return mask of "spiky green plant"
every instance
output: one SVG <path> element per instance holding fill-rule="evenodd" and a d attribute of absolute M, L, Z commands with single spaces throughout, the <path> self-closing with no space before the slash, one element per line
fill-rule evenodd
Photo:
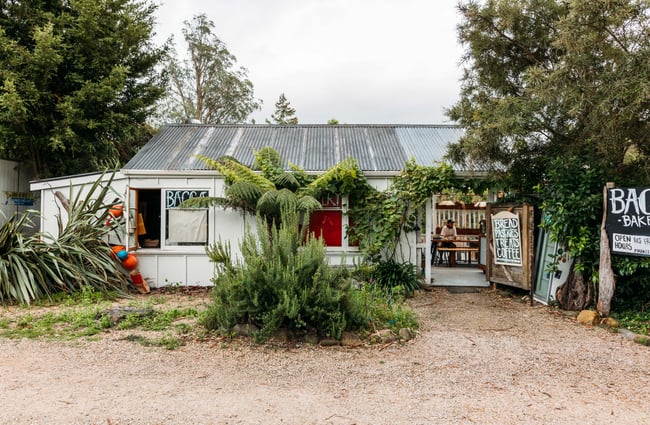
<path fill-rule="evenodd" d="M 53 271 L 34 266 L 34 261 L 39 261 L 39 253 L 42 243 L 38 238 L 24 234 L 25 229 L 32 224 L 32 218 L 36 212 L 28 211 L 23 214 L 15 214 L 6 220 L 0 228 L 0 301 L 4 302 L 9 301 L 28 302 L 42 295 L 45 289 L 40 283 L 45 280 L 45 275 Z"/>
<path fill-rule="evenodd" d="M 62 218 L 58 216 L 58 222 L 61 232 L 57 238 L 45 233 L 25 234 L 24 230 L 30 223 L 37 212 L 30 212 L 20 215 L 15 213 L 0 229 L 0 302 L 5 303 L 9 302 L 28 303 L 38 298 L 58 292 L 73 292 L 89 287 L 104 291 L 123 291 L 128 283 L 125 277 L 120 271 L 118 263 L 113 259 L 111 250 L 104 237 L 114 228 L 105 224 L 106 211 L 116 203 L 107 200 L 111 197 L 112 174 L 105 183 L 103 173 L 89 189 L 83 197 L 81 191 L 74 194 L 71 186 L 67 211 L 68 217 L 67 223 L 63 223 Z"/>

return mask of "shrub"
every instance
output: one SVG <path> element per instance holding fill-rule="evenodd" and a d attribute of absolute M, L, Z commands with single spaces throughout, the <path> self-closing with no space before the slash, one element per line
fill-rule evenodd
<path fill-rule="evenodd" d="M 40 233 L 29 235 L 24 234 L 23 230 L 30 225 L 35 212 L 28 212 L 21 215 L 15 214 L 0 227 L 0 302 L 5 303 L 9 302 L 28 303 L 38 298 L 60 292 L 76 292 L 88 287 L 103 291 L 123 291 L 128 283 L 119 270 L 117 262 L 112 259 L 110 246 L 104 242 L 104 236 L 112 229 L 104 224 L 107 211 L 113 204 L 105 202 L 112 179 L 102 186 L 103 174 L 82 199 L 80 192 L 73 198 L 71 189 L 67 223 L 64 227 L 59 218 L 60 235 L 55 239 L 51 235 Z"/>
<path fill-rule="evenodd" d="M 283 209 L 281 224 L 275 225 L 258 217 L 257 232 L 247 231 L 241 244 L 242 259 L 233 263 L 228 244 L 220 242 L 211 246 L 208 251 L 211 260 L 218 264 L 219 274 L 213 279 L 212 302 L 200 321 L 206 328 L 229 334 L 237 323 L 256 325 L 259 329 L 255 337 L 262 342 L 282 327 L 295 334 L 315 332 L 320 336 L 339 338 L 344 330 L 354 330 L 409 327 L 416 328 L 417 324 L 414 313 L 402 305 L 402 299 L 397 286 L 390 290 L 366 282 L 354 284 L 347 268 L 336 268 L 328 266 L 326 259 L 326 251 L 322 241 L 299 231 L 298 216 L 295 210 Z"/>
<path fill-rule="evenodd" d="M 626 311 L 646 311 L 650 310 L 650 258 L 636 257 L 628 257 L 615 255 L 612 259 L 614 269 L 617 271 L 616 286 L 612 303 L 612 310 L 619 312 Z"/>
<path fill-rule="evenodd" d="M 319 335 L 339 338 L 343 330 L 352 324 L 348 310 L 349 282 L 345 269 L 336 270 L 328 266 L 323 242 L 298 231 L 298 215 L 295 209 L 283 209 L 280 225 L 272 224 L 258 217 L 257 234 L 247 231 L 241 244 L 242 260 L 233 265 L 228 247 L 220 242 L 210 247 L 207 252 L 211 259 L 219 264 L 220 274 L 213 279 L 215 285 L 212 291 L 213 302 L 203 318 L 203 324 L 209 329 L 214 329 L 228 333 L 236 323 L 254 324 L 259 327 L 258 339 L 264 340 L 281 328 L 294 332 L 316 331 Z"/>
<path fill-rule="evenodd" d="M 416 268 L 413 264 L 407 262 L 399 263 L 392 259 L 390 260 L 379 260 L 376 265 L 372 276 L 377 285 L 392 292 L 398 292 L 409 297 L 420 285 Z"/>
<path fill-rule="evenodd" d="M 370 283 L 365 283 L 358 288 L 353 288 L 350 293 L 349 300 L 348 309 L 351 321 L 357 324 L 360 329 L 375 330 L 389 328 L 397 331 L 401 328 L 405 328 L 418 329 L 418 324 L 416 314 L 409 308 L 403 304 L 403 298 L 401 295 Z"/>

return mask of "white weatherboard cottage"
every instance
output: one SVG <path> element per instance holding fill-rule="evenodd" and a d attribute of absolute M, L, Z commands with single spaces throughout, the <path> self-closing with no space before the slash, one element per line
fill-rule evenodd
<path fill-rule="evenodd" d="M 137 255 L 139 270 L 153 288 L 172 284 L 191 285 L 209 285 L 216 269 L 205 253 L 206 246 L 219 240 L 229 241 L 234 253 L 238 253 L 238 244 L 247 226 L 254 225 L 254 218 L 241 212 L 214 207 L 207 209 L 180 209 L 179 204 L 187 198 L 201 196 L 223 196 L 225 188 L 224 178 L 216 171 L 208 168 L 196 155 L 214 158 L 230 155 L 249 167 L 253 164 L 255 151 L 267 146 L 276 150 L 287 163 L 297 164 L 310 174 L 318 175 L 350 156 L 355 158 L 371 185 L 380 190 L 387 188 L 391 181 L 402 169 L 406 161 L 414 158 L 418 164 L 430 166 L 441 160 L 449 143 L 457 140 L 463 133 L 458 127 L 443 125 L 223 125 L 180 124 L 165 126 L 116 174 L 112 183 L 113 192 L 125 205 L 126 234 L 112 237 L 110 243 L 124 245 Z M 350 265 L 359 250 L 348 243 L 344 232 L 348 224 L 346 198 L 336 197 L 323 201 L 323 209 L 313 214 L 310 229 L 323 234 L 331 263 L 340 263 L 342 257 Z M 57 235 L 56 214 L 66 215 L 55 195 L 58 190 L 67 197 L 71 186 L 75 192 L 92 184 L 101 174 L 88 174 L 32 182 L 31 190 L 40 192 L 42 211 L 41 230 Z M 415 234 L 411 234 L 407 243 L 402 244 L 404 257 L 415 264 L 416 252 Z M 477 175 L 468 170 L 456 169 L 459 175 Z M 426 234 L 432 231 L 429 207 Z"/>

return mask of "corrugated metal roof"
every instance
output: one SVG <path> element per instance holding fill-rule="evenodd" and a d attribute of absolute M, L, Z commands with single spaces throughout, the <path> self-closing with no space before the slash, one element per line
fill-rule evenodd
<path fill-rule="evenodd" d="M 309 172 L 323 172 L 348 157 L 356 158 L 362 171 L 385 172 L 397 172 L 402 170 L 406 161 L 414 157 L 418 164 L 430 166 L 443 159 L 448 143 L 457 141 L 464 133 L 458 126 L 444 125 L 259 125 L 254 124 L 232 125 L 173 124 L 165 126 L 123 167 L 123 171 L 187 171 L 208 169 L 203 162 L 196 158 L 196 153 L 212 158 L 230 154 L 248 167 L 254 163 L 253 152 L 267 146 L 277 150 L 284 160 L 297 165 Z"/>

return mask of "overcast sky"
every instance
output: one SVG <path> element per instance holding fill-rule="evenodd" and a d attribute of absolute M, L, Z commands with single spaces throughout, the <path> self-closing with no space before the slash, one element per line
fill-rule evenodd
<path fill-rule="evenodd" d="M 251 116 L 260 124 L 272 114 L 279 96 L 284 92 L 302 124 L 323 123 L 334 117 L 342 123 L 359 124 L 438 124 L 451 123 L 443 111 L 458 100 L 461 71 L 459 64 L 462 51 L 457 41 L 456 26 L 460 21 L 455 0 L 164 0 L 155 0 L 159 4 L 157 36 L 160 41 L 173 34 L 178 49 L 183 45 L 181 30 L 183 22 L 200 13 L 205 13 L 215 24 L 215 32 L 237 59 L 237 65 L 247 68 L 257 97 L 263 100 L 263 109 Z"/>

